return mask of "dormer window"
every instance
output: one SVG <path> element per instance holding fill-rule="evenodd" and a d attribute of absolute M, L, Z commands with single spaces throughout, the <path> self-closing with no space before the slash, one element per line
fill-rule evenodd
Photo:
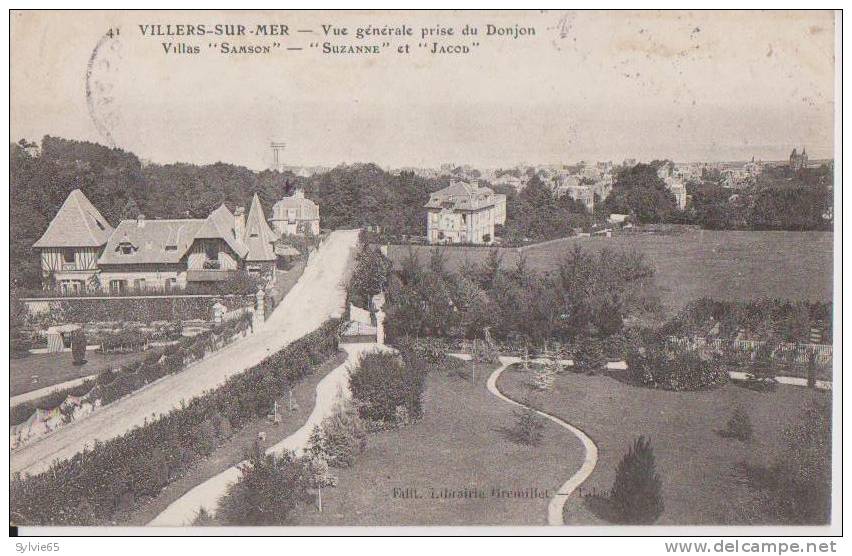
<path fill-rule="evenodd" d="M 177 249 L 177 245 L 166 245 L 165 248 L 166 251 L 176 251 Z"/>
<path fill-rule="evenodd" d="M 129 242 L 122 242 L 118 244 L 117 250 L 124 255 L 132 255 L 137 249 Z"/>

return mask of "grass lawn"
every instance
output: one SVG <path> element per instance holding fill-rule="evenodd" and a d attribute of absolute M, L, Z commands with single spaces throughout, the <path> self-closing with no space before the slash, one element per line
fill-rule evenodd
<path fill-rule="evenodd" d="M 580 464 L 582 447 L 579 441 L 548 420 L 545 426 L 543 442 L 536 447 L 519 444 L 509 439 L 505 431 L 516 423 L 512 407 L 486 391 L 485 382 L 490 372 L 480 368 L 476 384 L 441 372 L 430 373 L 424 398 L 424 415 L 420 421 L 402 429 L 370 434 L 367 449 L 350 469 L 332 470 L 339 478 L 338 486 L 323 490 L 323 513 L 303 507 L 295 517 L 299 525 L 545 525 L 549 497 Z M 544 498 L 506 498 L 492 495 L 492 488 L 505 490 L 538 489 Z M 480 491 L 484 497 L 432 498 L 432 492 L 442 495 L 443 489 L 463 492 L 465 488 L 469 491 Z M 403 498 L 407 488 L 410 496 L 415 490 L 420 498 Z"/>
<path fill-rule="evenodd" d="M 643 252 L 656 269 L 656 281 L 663 307 L 671 311 L 676 310 L 693 300 L 706 296 L 726 300 L 747 300 L 761 298 L 782 298 L 794 300 L 827 301 L 832 300 L 833 234 L 829 232 L 720 231 L 698 230 L 676 235 L 642 234 L 588 238 L 568 238 L 517 249 L 509 248 L 501 249 L 505 264 L 514 265 L 522 251 L 530 267 L 542 270 L 553 270 L 565 255 L 577 245 L 585 249 L 598 250 L 606 247 L 618 250 Z M 446 249 L 449 266 L 457 266 L 465 261 L 478 262 L 485 260 L 492 248 L 472 247 L 450 247 Z M 430 248 L 425 246 L 390 246 L 389 255 L 397 264 L 407 256 L 409 247 L 413 247 L 425 263 Z"/>
<path fill-rule="evenodd" d="M 292 392 L 294 407 L 292 412 L 288 411 L 288 401 L 286 396 L 278 400 L 282 421 L 279 425 L 275 425 L 265 418 L 259 418 L 244 427 L 181 477 L 166 486 L 156 498 L 145 501 L 119 521 L 120 525 L 142 526 L 147 524 L 163 511 L 172 503 L 196 486 L 244 460 L 251 449 L 260 432 L 266 432 L 266 440 L 260 444 L 265 449 L 277 443 L 299 429 L 306 421 L 314 406 L 316 395 L 316 386 L 329 372 L 344 363 L 347 355 L 342 351 L 322 364 L 314 373 L 293 386 Z"/>
<path fill-rule="evenodd" d="M 108 368 L 114 368 L 129 363 L 140 360 L 151 352 L 147 351 L 131 353 L 115 353 L 105 354 L 95 351 L 86 351 L 86 357 L 87 363 L 80 366 L 73 365 L 73 357 L 71 352 L 67 352 L 43 354 L 31 354 L 25 358 L 15 359 L 10 359 L 10 395 L 14 396 L 74 379 L 96 374 Z"/>
<path fill-rule="evenodd" d="M 656 458 L 657 470 L 662 479 L 665 509 L 657 524 L 669 525 L 748 524 L 742 514 L 751 493 L 746 485 L 738 481 L 735 466 L 743 461 L 768 464 L 784 450 L 783 429 L 797 418 L 808 400 L 831 393 L 790 386 L 780 386 L 773 393 L 760 393 L 730 384 L 716 390 L 700 392 L 670 392 L 630 386 L 606 376 L 590 376 L 568 373 L 557 377 L 553 390 L 535 396 L 527 385 L 529 377 L 513 367 L 503 373 L 497 386 L 510 397 L 529 398 L 535 404 L 584 430 L 598 445 L 599 460 L 594 472 L 582 486 L 583 493 L 607 493 L 613 484 L 616 466 L 634 439 L 640 435 L 650 436 Z M 575 493 L 567 502 L 564 515 L 566 524 L 583 524 L 606 525 L 591 497 L 584 498 Z M 755 432 L 755 441 L 747 444 L 720 436 L 717 431 L 724 428 L 736 405 L 742 406 L 749 413 Z"/>

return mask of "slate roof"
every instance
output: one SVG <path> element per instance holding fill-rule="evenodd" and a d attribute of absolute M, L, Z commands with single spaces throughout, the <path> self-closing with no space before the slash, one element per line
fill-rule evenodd
<path fill-rule="evenodd" d="M 267 222 L 257 194 L 255 193 L 253 197 L 250 209 L 246 220 L 244 237 L 241 239 L 248 249 L 247 261 L 273 261 L 277 258 L 274 249 L 274 242 L 278 239 L 278 235 L 270 228 Z"/>
<path fill-rule="evenodd" d="M 195 235 L 195 239 L 223 239 L 234 252 L 241 258 L 245 258 L 248 253 L 248 248 L 242 240 L 236 236 L 234 224 L 234 214 L 223 204 L 209 215 Z"/>
<path fill-rule="evenodd" d="M 454 210 L 478 210 L 495 204 L 496 200 L 493 190 L 487 187 L 480 187 L 476 185 L 461 181 L 453 181 L 449 186 L 430 195 L 429 201 L 424 208 L 440 209 L 447 208 Z"/>
<path fill-rule="evenodd" d="M 98 265 L 121 264 L 146 264 L 157 263 L 161 264 L 178 263 L 187 252 L 194 241 L 196 232 L 207 222 L 201 219 L 177 219 L 175 220 L 122 220 L 111 237 L 98 261 Z M 121 250 L 121 244 L 127 242 L 133 247 L 133 253 L 125 255 Z"/>
<path fill-rule="evenodd" d="M 75 189 L 69 195 L 41 237 L 32 247 L 37 248 L 62 247 L 99 247 L 105 245 L 113 231 L 112 227 L 102 215 L 79 189 Z"/>

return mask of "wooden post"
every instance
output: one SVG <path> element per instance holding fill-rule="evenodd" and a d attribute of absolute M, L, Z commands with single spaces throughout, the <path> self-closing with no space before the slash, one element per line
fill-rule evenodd
<path fill-rule="evenodd" d="M 321 514 L 322 512 L 322 488 L 321 483 L 318 487 L 317 494 L 317 504 L 318 510 Z"/>

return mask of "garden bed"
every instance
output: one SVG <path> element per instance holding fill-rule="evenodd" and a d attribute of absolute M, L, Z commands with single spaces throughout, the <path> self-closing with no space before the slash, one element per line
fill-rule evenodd
<path fill-rule="evenodd" d="M 10 360 L 10 396 L 15 396 L 75 379 L 97 374 L 106 369 L 111 369 L 140 361 L 152 351 L 129 353 L 115 353 L 105 354 L 94 350 L 86 351 L 87 364 L 78 366 L 73 365 L 73 360 L 71 352 L 64 352 L 41 354 L 31 354 L 27 357 Z M 33 376 L 38 376 L 38 383 L 33 382 Z"/>

